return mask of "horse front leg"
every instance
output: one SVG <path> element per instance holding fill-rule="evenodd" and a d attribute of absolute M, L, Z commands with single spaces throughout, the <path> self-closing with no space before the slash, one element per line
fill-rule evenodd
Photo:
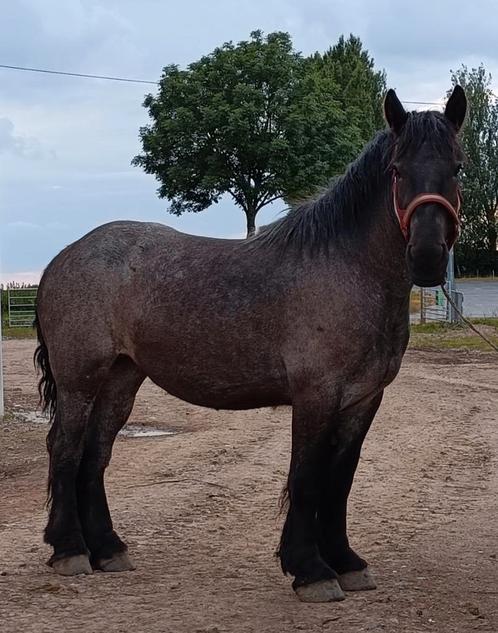
<path fill-rule="evenodd" d="M 330 437 L 329 456 L 325 461 L 318 510 L 319 547 L 321 556 L 337 574 L 342 589 L 346 591 L 355 591 L 375 589 L 376 584 L 368 568 L 367 562 L 350 547 L 347 532 L 347 502 L 360 456 L 363 442 L 381 402 L 383 391 L 370 401 L 338 415 L 333 425 Z"/>
<path fill-rule="evenodd" d="M 300 599 L 307 602 L 323 602 L 343 600 L 345 596 L 339 584 L 337 574 L 323 558 L 319 549 L 319 535 L 317 516 L 320 500 L 321 481 L 323 477 L 324 463 L 328 453 L 328 444 L 327 440 L 330 430 L 330 417 L 317 402 L 301 402 L 293 404 L 292 437 L 292 454 L 287 487 L 288 501 L 289 505 L 278 552 L 283 572 L 294 575 L 293 588 Z"/>

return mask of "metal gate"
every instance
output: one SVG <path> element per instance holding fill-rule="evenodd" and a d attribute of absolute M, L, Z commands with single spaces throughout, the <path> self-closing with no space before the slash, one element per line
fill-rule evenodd
<path fill-rule="evenodd" d="M 9 327 L 32 327 L 34 322 L 37 291 L 37 287 L 33 288 L 10 288 L 7 290 L 8 296 L 8 319 Z"/>
<path fill-rule="evenodd" d="M 415 295 L 418 299 L 420 307 L 417 311 L 418 315 L 412 314 L 412 318 L 419 318 L 420 322 L 423 323 L 434 321 L 446 321 L 450 323 L 456 323 L 461 321 L 457 311 L 447 300 L 441 288 L 417 288 L 412 291 L 412 296 Z M 463 312 L 463 293 L 450 288 L 448 283 L 446 289 L 450 295 L 459 312 Z"/>
<path fill-rule="evenodd" d="M 448 264 L 446 274 L 446 279 L 445 290 L 450 296 L 454 306 L 449 303 L 441 288 L 418 288 L 420 303 L 420 322 L 424 323 L 428 321 L 446 321 L 452 323 L 456 323 L 460 321 L 459 312 L 463 312 L 463 294 L 457 291 L 455 286 L 454 263 L 454 254 L 452 249 L 449 254 Z"/>
<path fill-rule="evenodd" d="M 448 309 L 448 304 L 445 296 L 440 288 L 420 288 L 420 321 L 423 323 L 429 321 L 444 321 L 449 320 Z"/>

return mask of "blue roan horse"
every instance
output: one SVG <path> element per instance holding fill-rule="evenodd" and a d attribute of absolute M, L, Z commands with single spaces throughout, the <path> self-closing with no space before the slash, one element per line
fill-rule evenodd
<path fill-rule="evenodd" d="M 444 112 L 407 113 L 392 90 L 385 98 L 385 116 L 390 127 L 377 135 L 345 173 L 319 198 L 299 206 L 249 240 L 212 239 L 183 234 L 159 224 L 121 221 L 104 225 L 63 250 L 48 266 L 40 283 L 37 311 L 38 348 L 35 356 L 43 375 L 39 386 L 53 421 L 47 440 L 50 459 L 51 510 L 44 537 L 54 550 L 50 563 L 56 572 L 67 575 L 133 569 L 126 546 L 113 529 L 104 487 L 104 471 L 108 464 L 114 439 L 129 417 L 137 390 L 147 376 L 169 393 L 194 404 L 221 409 L 244 409 L 283 404 L 292 404 L 292 452 L 287 485 L 289 506 L 279 548 L 282 570 L 294 577 L 293 587 L 302 601 L 341 600 L 344 590 L 370 589 L 376 586 L 365 561 L 350 547 L 346 531 L 347 500 L 365 436 L 382 400 L 383 390 L 397 374 L 408 341 L 409 297 L 412 282 L 428 287 L 443 282 L 449 249 L 457 235 L 458 186 L 456 177 L 462 158 L 457 135 L 465 117 L 466 99 L 462 88 L 455 87 Z"/>

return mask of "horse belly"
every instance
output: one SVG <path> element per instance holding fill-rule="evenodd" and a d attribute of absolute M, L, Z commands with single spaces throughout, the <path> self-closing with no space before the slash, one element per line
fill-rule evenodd
<path fill-rule="evenodd" d="M 170 394 L 193 404 L 218 409 L 249 409 L 290 403 L 286 374 L 281 364 L 259 353 L 255 359 L 253 354 L 233 354 L 222 343 L 216 354 L 206 355 L 197 350 L 192 350 L 156 349 L 152 355 L 141 353 L 136 354 L 136 362 L 152 381 Z"/>

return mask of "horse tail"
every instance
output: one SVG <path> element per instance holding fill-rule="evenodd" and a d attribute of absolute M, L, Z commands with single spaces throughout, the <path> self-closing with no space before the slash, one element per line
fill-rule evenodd
<path fill-rule="evenodd" d="M 290 504 L 290 493 L 288 483 L 283 488 L 280 495 L 278 503 L 279 509 L 279 514 L 281 515 L 288 511 Z"/>
<path fill-rule="evenodd" d="M 55 417 L 57 401 L 57 393 L 56 384 L 52 372 L 49 360 L 48 350 L 42 333 L 38 315 L 36 315 L 34 323 L 37 333 L 38 345 L 35 351 L 34 358 L 34 363 L 37 370 L 41 375 L 38 385 L 38 390 L 40 398 L 40 404 L 44 413 L 48 412 L 50 421 L 53 422 Z"/>
<path fill-rule="evenodd" d="M 288 531 L 288 526 L 286 521 L 283 528 L 280 541 L 277 549 L 274 554 L 276 558 L 280 559 L 280 563 L 284 574 L 288 572 L 283 561 L 284 550 L 285 546 L 284 542 Z M 290 504 L 290 494 L 289 485 L 287 482 L 280 494 L 278 505 L 279 505 L 279 514 L 281 515 L 287 512 L 289 508 Z"/>
<path fill-rule="evenodd" d="M 43 413 L 48 413 L 49 421 L 51 425 L 46 441 L 47 449 L 50 453 L 55 438 L 57 423 L 56 411 L 57 407 L 57 388 L 50 364 L 48 350 L 42 332 L 38 314 L 36 314 L 34 325 L 37 333 L 38 345 L 35 351 L 34 358 L 34 363 L 38 373 L 42 373 L 38 385 L 38 390 L 40 398 L 40 403 Z M 52 484 L 51 475 L 49 474 L 47 489 L 47 506 L 50 504 L 52 496 Z"/>

